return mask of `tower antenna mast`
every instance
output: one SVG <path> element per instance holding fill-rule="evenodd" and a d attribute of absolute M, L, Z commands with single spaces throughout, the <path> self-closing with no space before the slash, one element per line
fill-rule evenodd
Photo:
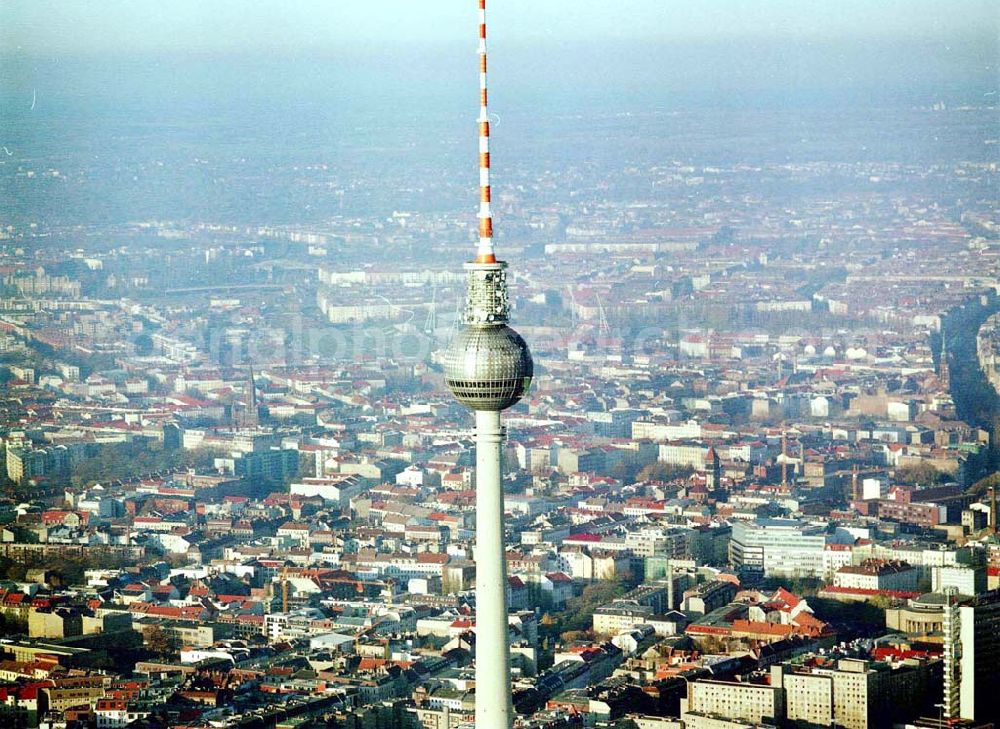
<path fill-rule="evenodd" d="M 479 241 L 475 263 L 493 263 L 497 261 L 493 244 L 490 172 L 490 125 L 488 113 L 487 62 L 486 0 L 479 0 L 479 41 L 478 45 L 480 105 L 478 120 L 479 140 L 479 167 L 480 207 L 478 216 L 479 220 Z"/>

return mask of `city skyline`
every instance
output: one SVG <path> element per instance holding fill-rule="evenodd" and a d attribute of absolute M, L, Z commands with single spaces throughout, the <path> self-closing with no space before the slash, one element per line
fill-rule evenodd
<path fill-rule="evenodd" d="M 0 726 L 22 729 L 726 729 L 988 729 L 995 725 L 1000 584 L 1000 149 L 997 95 L 997 14 L 991 4 L 746 2 L 490 3 L 488 98 L 484 3 L 178 3 L 10 3 L 0 5 L 0 611 Z"/>

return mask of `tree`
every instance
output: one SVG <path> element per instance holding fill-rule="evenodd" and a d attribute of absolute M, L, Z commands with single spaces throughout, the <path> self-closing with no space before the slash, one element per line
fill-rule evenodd
<path fill-rule="evenodd" d="M 627 590 L 627 585 L 624 579 L 619 578 L 615 580 L 599 581 L 586 586 L 580 596 L 572 598 L 567 602 L 567 606 L 561 626 L 565 631 L 589 631 L 592 626 L 592 617 L 595 610 L 599 607 L 621 597 Z"/>
<path fill-rule="evenodd" d="M 896 469 L 895 476 L 897 480 L 916 486 L 929 486 L 949 480 L 948 474 L 943 473 L 931 464 L 923 462 L 919 462 L 912 465 L 909 465 Z"/>
<path fill-rule="evenodd" d="M 814 577 L 795 577 L 793 578 L 766 578 L 759 583 L 758 588 L 763 591 L 768 592 L 783 588 L 800 597 L 809 597 L 817 594 L 824 584 L 822 580 Z"/>
<path fill-rule="evenodd" d="M 75 466 L 72 472 L 73 484 L 82 485 L 135 478 L 156 472 L 174 472 L 194 468 L 201 471 L 210 471 L 214 469 L 214 460 L 223 452 L 213 448 L 203 448 L 193 451 L 181 449 L 175 450 L 164 449 L 161 444 L 140 439 L 135 441 L 102 445 L 93 457 L 85 459 Z"/>
<path fill-rule="evenodd" d="M 9 614 L 0 613 L 0 635 L 5 636 L 10 636 L 16 634 L 22 634 L 26 635 L 28 632 L 28 627 L 27 620 L 19 618 Z"/>
<path fill-rule="evenodd" d="M 620 480 L 624 483 L 633 483 L 637 480 L 637 475 L 640 469 L 637 464 L 623 460 L 618 462 L 610 469 L 609 473 L 612 477 Z"/>
<path fill-rule="evenodd" d="M 657 461 L 644 466 L 638 473 L 637 480 L 642 481 L 648 481 L 652 480 L 661 481 L 669 481 L 681 478 L 686 478 L 693 473 L 693 469 L 689 466 L 684 466 Z"/>
<path fill-rule="evenodd" d="M 144 630 L 144 635 L 146 646 L 155 653 L 162 656 L 173 654 L 177 649 L 177 642 L 174 634 L 165 630 L 161 625 L 153 625 Z"/>
<path fill-rule="evenodd" d="M 987 493 L 991 487 L 998 489 L 998 499 L 1000 499 L 1000 470 L 981 479 L 973 484 L 969 490 L 969 494 L 980 495 Z"/>
<path fill-rule="evenodd" d="M 0 557 L 0 573 L 7 579 L 23 582 L 29 569 L 42 569 L 55 573 L 54 581 L 64 585 L 73 585 L 82 583 L 86 569 L 112 569 L 125 566 L 128 562 L 125 558 L 98 551 L 92 552 L 85 550 L 77 553 L 61 554 L 29 554 L 16 560 L 6 557 Z"/>
<path fill-rule="evenodd" d="M 14 562 L 5 568 L 5 576 L 7 579 L 19 582 L 24 580 L 29 566 L 26 562 L 20 563 Z"/>
<path fill-rule="evenodd" d="M 316 460 L 314 454 L 302 450 L 299 455 L 299 477 L 316 477 Z"/>
<path fill-rule="evenodd" d="M 880 610 L 884 611 L 893 607 L 897 603 L 892 597 L 885 595 L 875 595 L 870 597 L 867 601 L 871 606 Z"/>
<path fill-rule="evenodd" d="M 153 353 L 154 349 L 154 344 L 151 336 L 144 333 L 137 336 L 134 341 L 137 354 L 142 355 L 148 355 Z"/>

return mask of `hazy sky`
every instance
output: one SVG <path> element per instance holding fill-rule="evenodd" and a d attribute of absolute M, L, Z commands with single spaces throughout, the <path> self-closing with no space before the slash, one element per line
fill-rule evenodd
<path fill-rule="evenodd" d="M 493 100 L 498 113 L 577 108 L 669 108 L 700 101 L 731 105 L 813 105 L 822 93 L 826 107 L 842 104 L 846 94 L 855 104 L 874 105 L 893 95 L 910 103 L 982 103 L 999 93 L 1000 13 L 994 0 L 490 0 Z M 386 107 L 443 110 L 456 115 L 475 91 L 476 0 L 0 0 L 0 134 L 4 119 L 22 112 L 79 114 L 82 107 L 132 112 L 159 104 L 174 117 L 183 106 L 207 111 L 227 103 L 236 108 L 286 104 L 299 115 L 307 102 L 322 110 L 346 106 L 383 114 Z"/>
<path fill-rule="evenodd" d="M 0 52 L 43 55 L 77 52 L 132 51 L 332 51 L 354 46 L 373 48 L 402 41 L 449 42 L 474 39 L 475 0 L 3 0 L 0 4 Z M 559 37 L 567 41 L 648 39 L 712 41 L 733 38 L 814 38 L 883 36 L 949 39 L 971 34 L 997 36 L 1000 3 L 987 0 L 492 0 L 489 10 L 495 34 L 511 41 Z"/>
<path fill-rule="evenodd" d="M 27 158 L 78 161 L 89 181 L 84 189 L 40 185 L 23 210 L 51 212 L 55 219 L 97 221 L 185 217 L 214 220 L 260 220 L 297 222 L 330 214 L 329 195 L 292 177 L 273 178 L 269 171 L 321 162 L 360 179 L 412 167 L 410 198 L 396 188 L 358 199 L 359 212 L 391 205 L 464 205 L 432 196 L 425 173 L 462 175 L 463 185 L 475 185 L 475 120 L 478 114 L 475 0 L 0 0 L 0 144 Z M 498 184 L 520 164 L 553 171 L 577 163 L 620 165 L 621 141 L 633 134 L 627 153 L 644 165 L 668 159 L 700 160 L 703 164 L 799 160 L 994 160 L 996 146 L 985 146 L 971 116 L 941 116 L 909 126 L 913 108 L 994 105 L 1000 93 L 997 72 L 999 19 L 996 0 L 491 0 L 491 91 Z M 149 175 L 151 161 L 177 160 L 161 174 Z M 212 170 L 189 161 L 214 159 Z"/>

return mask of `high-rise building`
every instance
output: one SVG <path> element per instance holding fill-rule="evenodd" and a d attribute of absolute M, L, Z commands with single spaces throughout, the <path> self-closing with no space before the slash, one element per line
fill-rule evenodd
<path fill-rule="evenodd" d="M 524 395 L 532 378 L 533 364 L 527 344 L 508 324 L 509 312 L 506 272 L 507 264 L 497 259 L 493 248 L 490 181 L 489 118 L 487 110 L 487 70 L 485 0 L 479 0 L 479 63 L 480 101 L 478 117 L 480 176 L 479 243 L 475 259 L 464 267 L 467 273 L 467 299 L 463 317 L 465 327 L 456 334 L 445 357 L 445 381 L 459 402 L 475 412 L 477 516 L 475 557 L 476 569 L 476 653 L 475 724 L 482 729 L 510 729 L 513 718 L 510 675 L 510 654 L 506 595 L 507 583 L 504 543 L 500 412 L 516 403 Z"/>
<path fill-rule="evenodd" d="M 834 660 L 813 655 L 770 667 L 770 682 L 706 680 L 688 681 L 687 696 L 680 705 L 685 726 L 695 729 L 755 725 L 802 727 L 837 727 L 841 729 L 885 729 L 919 716 L 928 709 L 940 684 L 940 661 L 936 659 L 913 659 L 894 664 L 849 658 Z"/>
<path fill-rule="evenodd" d="M 705 719 L 723 719 L 755 724 L 775 724 L 783 719 L 785 714 L 784 693 L 781 686 L 708 680 L 687 682 L 687 697 L 681 700 L 681 716 L 686 726 L 703 724 Z"/>
<path fill-rule="evenodd" d="M 789 663 L 771 667 L 771 686 L 783 687 L 785 695 L 786 720 L 796 726 L 825 726 L 846 729 L 873 729 L 892 726 L 902 721 L 914 718 L 929 708 L 929 694 L 940 686 L 940 661 L 932 660 L 903 662 L 894 666 L 879 662 L 843 658 L 830 665 L 798 665 Z"/>
<path fill-rule="evenodd" d="M 996 719 L 998 702 L 997 698 L 1000 694 L 1000 673 L 997 669 L 997 658 L 1000 654 L 1000 590 L 991 591 L 970 599 L 959 598 L 956 588 L 947 589 L 948 600 L 944 610 L 944 683 L 943 714 L 945 718 L 984 721 Z"/>
<path fill-rule="evenodd" d="M 29 445 L 25 447 L 14 447 L 8 441 L 5 450 L 7 477 L 18 484 L 39 476 L 65 476 L 85 452 L 86 446 L 82 443 L 75 443 L 68 446 L 64 444 L 35 448 Z"/>
<path fill-rule="evenodd" d="M 766 577 L 822 577 L 824 573 L 824 551 L 826 540 L 824 527 L 790 519 L 759 519 L 754 522 L 734 522 L 730 547 L 730 560 L 744 578 L 750 580 Z"/>

